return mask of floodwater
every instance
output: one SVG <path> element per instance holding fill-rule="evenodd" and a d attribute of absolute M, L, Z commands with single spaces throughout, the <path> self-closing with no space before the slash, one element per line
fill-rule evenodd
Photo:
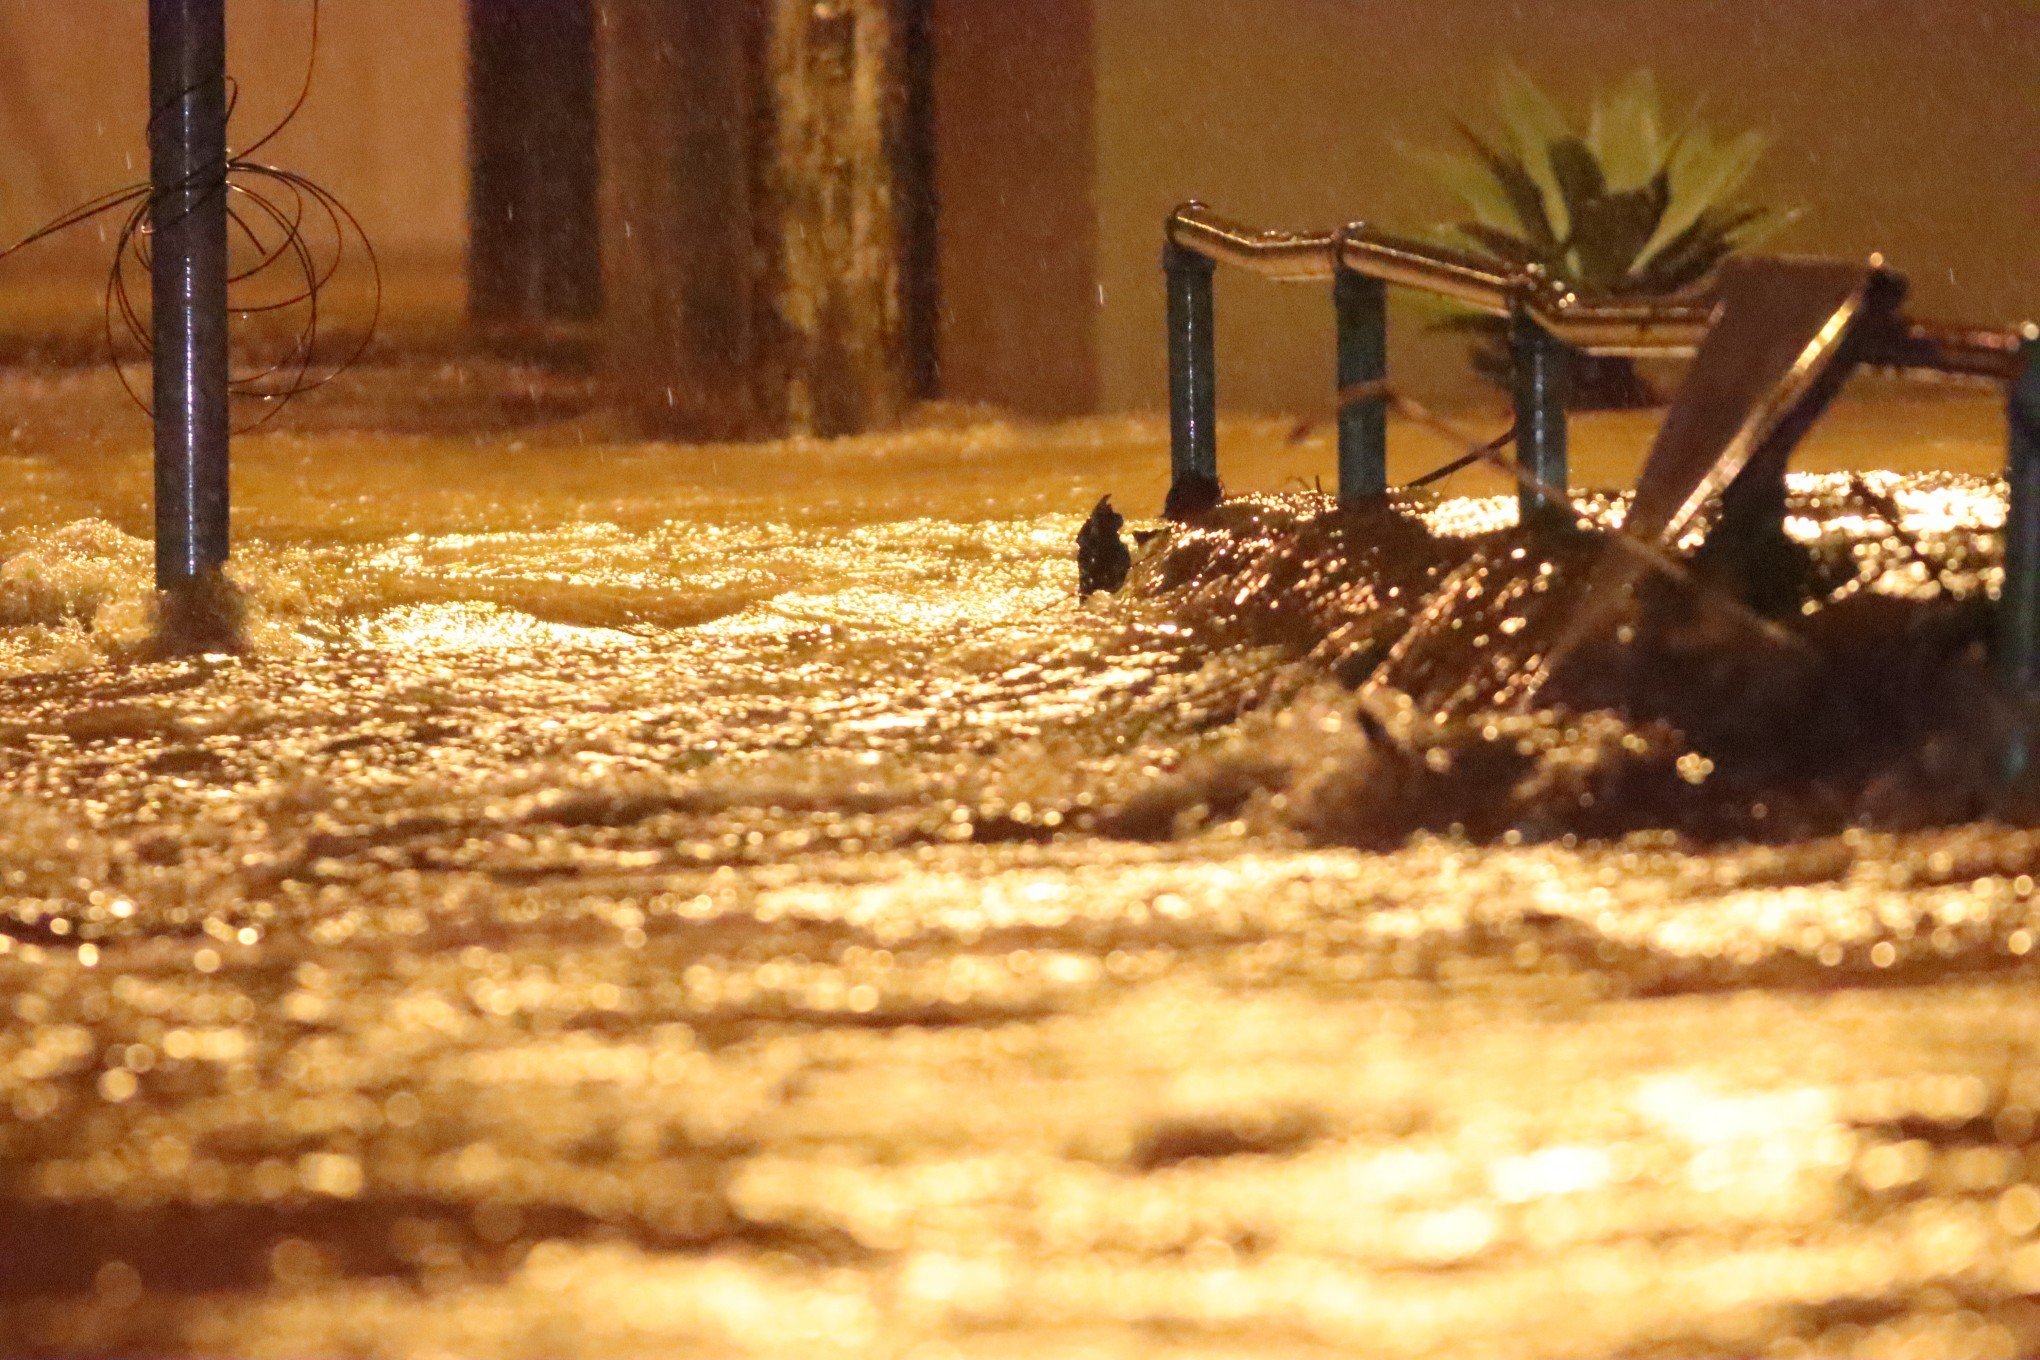
<path fill-rule="evenodd" d="M 1350 694 L 1271 592 L 1265 544 L 1164 591 L 1152 560 L 1126 596 L 1074 599 L 1073 534 L 1101 492 L 1138 516 L 1160 503 L 1164 434 L 1148 419 L 1027 430 L 963 417 L 873 440 L 694 450 L 616 442 L 592 422 L 459 434 L 461 373 L 364 376 L 411 392 L 409 425 L 313 404 L 237 451 L 237 562 L 249 640 L 242 653 L 151 660 L 145 432 L 96 375 L 13 377 L 0 394 L 0 1352 L 268 1356 L 2015 1356 L 2040 1348 L 2040 1011 L 2033 1004 L 2040 834 L 1988 823 L 1701 843 L 1670 831 L 1454 835 L 1450 826 L 1350 835 L 1369 757 Z M 1795 531 L 1862 569 L 1836 592 L 1980 599 L 1994 570 L 2000 418 L 1989 398 L 1873 396 L 1840 409 L 1805 461 L 1911 468 L 1865 482 L 1897 530 L 1841 477 L 1799 481 Z M 1307 482 L 1331 470 L 1327 431 L 1244 421 L 1226 430 L 1226 473 L 1276 520 L 1310 517 Z M 1576 429 L 1581 481 L 1626 481 L 1649 422 L 1614 416 Z M 1427 508 L 1440 542 L 1507 522 L 1493 496 Z M 1452 455 L 1419 429 L 1395 430 L 1398 476 Z M 1313 599 L 1352 584 L 1336 574 L 1285 579 Z"/>

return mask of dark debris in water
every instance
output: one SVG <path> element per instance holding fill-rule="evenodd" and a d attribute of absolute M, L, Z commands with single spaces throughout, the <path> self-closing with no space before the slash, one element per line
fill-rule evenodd
<path fill-rule="evenodd" d="M 1077 535 L 1077 551 L 1079 575 L 1079 596 L 1087 596 L 1095 592 L 1116 592 L 1124 586 L 1131 564 L 1131 553 L 1119 536 L 1125 520 L 1111 504 L 1110 495 L 1100 499 Z"/>

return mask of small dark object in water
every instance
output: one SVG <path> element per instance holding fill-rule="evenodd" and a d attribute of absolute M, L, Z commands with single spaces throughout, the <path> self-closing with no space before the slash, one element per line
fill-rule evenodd
<path fill-rule="evenodd" d="M 1188 1162 L 1244 1156 L 1280 1157 L 1300 1151 L 1323 1136 L 1322 1122 L 1313 1112 L 1293 1110 L 1273 1113 L 1254 1119 L 1234 1120 L 1190 1117 L 1163 1120 L 1139 1136 L 1127 1160 L 1137 1170 L 1150 1173 Z"/>
<path fill-rule="evenodd" d="M 1109 495 L 1101 498 L 1077 535 L 1080 598 L 1096 591 L 1117 592 L 1125 583 L 1131 564 L 1131 553 L 1118 535 L 1125 519 L 1112 507 Z"/>
<path fill-rule="evenodd" d="M 1163 517 L 1171 521 L 1180 522 L 1194 518 L 1213 510 L 1224 498 L 1223 486 L 1216 477 L 1199 473 L 1191 473 L 1178 478 L 1171 486 L 1165 499 Z"/>

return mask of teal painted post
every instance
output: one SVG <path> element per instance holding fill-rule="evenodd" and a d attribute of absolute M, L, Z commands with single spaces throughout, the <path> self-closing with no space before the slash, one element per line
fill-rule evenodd
<path fill-rule="evenodd" d="M 1199 479 L 1215 484 L 1218 478 L 1215 387 L 1215 327 L 1213 303 L 1214 262 L 1171 241 L 1165 245 L 1163 262 L 1166 280 L 1170 392 L 1172 489 Z"/>
<path fill-rule="evenodd" d="M 1354 390 L 1384 380 L 1387 374 L 1386 284 L 1339 265 L 1335 270 L 1333 290 L 1337 322 L 1337 381 L 1340 404 L 1338 416 L 1338 495 L 1342 505 L 1376 500 L 1387 493 L 1386 439 L 1388 402 L 1385 392 L 1356 397 Z"/>
<path fill-rule="evenodd" d="M 1524 477 L 1519 489 L 1520 516 L 1525 523 L 1563 513 L 1566 504 L 1561 494 L 1568 483 L 1567 425 L 1565 413 L 1567 353 L 1564 344 L 1541 327 L 1529 309 L 1518 304 L 1510 315 L 1510 337 L 1514 368 L 1514 400 L 1518 467 Z"/>

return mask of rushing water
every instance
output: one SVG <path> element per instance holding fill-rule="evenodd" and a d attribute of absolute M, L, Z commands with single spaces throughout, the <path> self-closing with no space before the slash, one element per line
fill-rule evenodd
<path fill-rule="evenodd" d="M 241 653 L 152 660 L 143 437 L 94 378 L 12 380 L 0 498 L 0 1257 L 0 1350 L 275 1355 L 2019 1355 L 2040 1344 L 2040 1017 L 2031 1003 L 2040 835 L 1849 803 L 1842 833 L 1701 843 L 1664 829 L 1586 836 L 1593 771 L 1627 752 L 1703 789 L 1704 755 L 1620 725 L 1529 734 L 1539 778 L 1468 790 L 1411 818 L 1343 681 L 1421 586 L 1421 555 L 1396 558 L 1400 587 L 1309 541 L 1318 504 L 1299 491 L 1258 503 L 1242 531 L 1151 552 L 1126 596 L 1075 600 L 1072 535 L 1100 491 L 1139 511 L 1159 502 L 1160 430 L 1143 420 L 1033 430 L 965 423 L 861 442 L 688 450 L 614 442 L 590 424 L 484 437 L 359 432 L 344 411 L 240 446 L 236 564 L 249 641 Z M 1831 597 L 1980 600 L 1994 570 L 1996 419 L 1987 402 L 1852 407 L 1808 457 L 1956 471 L 1798 482 L 1794 533 L 1826 556 Z M 1266 491 L 1330 465 L 1325 433 L 1246 423 L 1228 430 L 1228 475 Z M 1425 508 L 1419 537 L 1442 562 L 1511 514 L 1492 496 Z M 1588 478 L 1624 478 L 1648 426 L 1621 418 L 1577 432 Z M 1514 798 L 1520 821 L 1455 837 L 1450 824 Z M 407 410 L 421 428 L 460 383 L 440 374 Z M 1449 454 L 1398 430 L 1406 471 Z"/>

